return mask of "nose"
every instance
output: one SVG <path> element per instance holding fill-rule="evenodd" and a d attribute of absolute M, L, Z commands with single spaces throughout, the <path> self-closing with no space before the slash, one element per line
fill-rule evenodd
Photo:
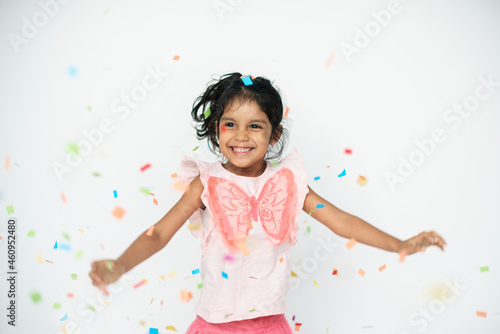
<path fill-rule="evenodd" d="M 238 130 L 235 136 L 235 139 L 239 141 L 248 141 L 248 134 L 246 130 L 247 129 L 241 129 L 239 130 Z"/>

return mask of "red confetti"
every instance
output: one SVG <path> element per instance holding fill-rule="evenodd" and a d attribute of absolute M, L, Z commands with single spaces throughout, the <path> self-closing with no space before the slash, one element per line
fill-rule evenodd
<path fill-rule="evenodd" d="M 143 167 L 141 167 L 140 171 L 143 171 L 152 166 L 150 165 L 152 164 L 148 164 L 144 165 Z"/>
<path fill-rule="evenodd" d="M 69 298 L 73 298 L 74 296 L 74 294 L 72 293 L 68 293 L 67 296 Z"/>
<path fill-rule="evenodd" d="M 352 150 L 350 149 L 345 149 L 345 153 L 347 154 L 351 154 L 352 152 Z"/>
<path fill-rule="evenodd" d="M 173 57 L 173 60 L 178 61 L 176 60 L 180 59 L 180 56 L 176 55 Z"/>

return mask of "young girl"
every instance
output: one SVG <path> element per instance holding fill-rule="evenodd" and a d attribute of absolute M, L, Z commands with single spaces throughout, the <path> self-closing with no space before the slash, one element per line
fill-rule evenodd
<path fill-rule="evenodd" d="M 295 150 L 275 164 L 284 150 L 287 132 L 281 124 L 283 119 L 283 104 L 279 93 L 266 78 L 242 76 L 239 72 L 223 76 L 208 88 L 194 103 L 192 115 L 197 124 L 198 139 L 208 138 L 210 149 L 224 160 L 210 163 L 184 157 L 178 174 L 191 182 L 182 197 L 156 225 L 149 237 L 145 230 L 117 260 L 104 260 L 93 262 L 90 276 L 93 284 L 106 294 L 105 286 L 115 281 L 122 275 L 163 248 L 189 218 L 193 235 L 200 237 L 203 252 L 200 272 L 203 286 L 196 310 L 197 317 L 187 330 L 187 334 L 276 333 L 293 333 L 285 317 L 285 300 L 290 272 L 289 263 L 289 248 L 296 243 L 297 221 L 301 209 L 340 236 L 385 250 L 409 255 L 435 245 L 444 250 L 445 241 L 435 232 L 423 232 L 403 242 L 383 232 L 359 218 L 341 210 L 318 195 L 308 186 L 302 158 Z"/>

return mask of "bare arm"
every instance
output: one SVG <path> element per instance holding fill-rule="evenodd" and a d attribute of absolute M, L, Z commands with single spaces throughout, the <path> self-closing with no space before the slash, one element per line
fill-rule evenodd
<path fill-rule="evenodd" d="M 405 241 L 400 240 L 380 230 L 359 218 L 341 210 L 317 194 L 309 187 L 309 191 L 304 202 L 303 210 L 309 214 L 313 210 L 311 216 L 326 226 L 333 232 L 338 235 L 345 238 L 352 238 L 361 243 L 392 252 L 403 252 L 408 255 L 416 252 L 425 250 L 425 246 L 436 245 L 442 249 L 446 243 L 436 232 L 423 232 L 416 236 Z M 324 207 L 320 209 L 315 209 L 317 204 L 324 204 Z"/>

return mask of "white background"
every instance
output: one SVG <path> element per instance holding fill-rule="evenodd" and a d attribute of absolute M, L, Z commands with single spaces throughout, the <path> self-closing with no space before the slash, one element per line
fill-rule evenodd
<path fill-rule="evenodd" d="M 334 204 L 403 240 L 425 230 L 437 230 L 449 243 L 445 253 L 436 248 L 411 256 L 400 264 L 398 255 L 359 244 L 348 251 L 345 241 L 303 212 L 300 218 L 299 242 L 291 251 L 293 265 L 317 263 L 288 295 L 286 316 L 292 328 L 302 322 L 300 333 L 496 333 L 500 327 L 500 292 L 499 195 L 500 89 L 499 85 L 465 118 L 458 124 L 444 119 L 448 109 L 474 95 L 482 77 L 500 83 L 500 4 L 496 1 L 401 1 L 385 26 L 378 31 L 373 13 L 388 9 L 389 1 L 142 1 L 73 1 L 52 4 L 52 18 L 44 14 L 38 1 L 0 1 L 0 217 L 0 264 L 3 278 L 7 271 L 7 217 L 17 217 L 17 253 L 18 267 L 16 328 L 7 325 L 7 280 L 0 279 L 1 333 L 148 333 L 151 326 L 166 334 L 165 326 L 173 326 L 182 334 L 195 318 L 194 307 L 199 299 L 199 276 L 190 273 L 200 265 L 200 245 L 185 225 L 167 247 L 129 272 L 125 287 L 117 288 L 108 303 L 92 312 L 85 306 L 100 295 L 88 277 L 92 260 L 117 257 L 148 227 L 158 221 L 181 196 L 171 186 L 182 155 L 213 161 L 206 143 L 197 141 L 190 118 L 190 108 L 212 77 L 234 71 L 270 78 L 282 93 L 284 103 L 290 109 L 287 125 L 291 134 L 287 152 L 295 148 L 304 156 L 310 187 Z M 115 126 L 59 181 L 52 165 L 66 164 L 68 143 L 86 141 L 83 132 L 98 128 L 102 119 L 109 119 Z M 126 116 L 112 111 L 112 104 L 141 84 L 149 66 L 170 74 Z M 398 174 L 402 160 L 411 157 L 419 164 L 392 188 L 386 178 L 388 173 Z M 314 262 L 314 249 L 331 235 L 337 246 L 327 260 Z M 435 128 L 442 128 L 444 141 L 435 144 L 431 154 L 420 153 L 416 142 L 430 139 Z M 367 28 L 371 29 L 368 45 L 360 45 L 359 34 Z M 120 221 L 110 214 L 118 204 L 127 211 Z M 192 291 L 193 299 L 187 303 L 180 301 L 179 290 Z M 158 206 L 138 189 L 148 187 L 155 195 Z M 368 177 L 366 186 L 357 185 L 358 174 Z M 43 299 L 35 304 L 29 295 L 37 291 Z M 344 53 L 347 44 L 358 48 L 357 53 Z M 137 289 L 132 286 L 143 278 L 149 281 Z M 56 240 L 70 249 L 53 249 Z M 6 215 L 8 205 L 14 205 L 15 215 Z M 153 166 L 142 173 L 139 169 L 148 162 Z M 459 286 L 453 294 L 446 282 Z M 36 21 L 35 32 L 24 26 Z M 487 318 L 476 317 L 477 311 L 487 312 Z M 479 272 L 482 266 L 489 266 L 490 272 Z M 8 155 L 11 168 L 3 167 Z M 364 277 L 356 273 L 361 268 L 367 273 Z M 34 237 L 27 236 L 29 230 L 37 231 Z M 339 271 L 339 276 L 332 276 L 333 267 Z M 337 177 L 344 168 L 347 176 Z"/>

